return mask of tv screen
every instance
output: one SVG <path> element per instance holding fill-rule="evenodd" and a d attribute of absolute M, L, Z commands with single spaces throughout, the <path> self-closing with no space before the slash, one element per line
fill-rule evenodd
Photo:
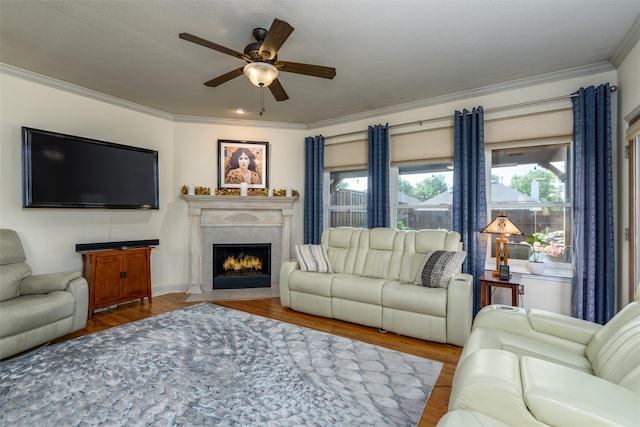
<path fill-rule="evenodd" d="M 22 132 L 23 182 L 23 207 L 88 208 L 159 209 L 158 171 L 158 155 L 157 151 L 24 127 Z"/>

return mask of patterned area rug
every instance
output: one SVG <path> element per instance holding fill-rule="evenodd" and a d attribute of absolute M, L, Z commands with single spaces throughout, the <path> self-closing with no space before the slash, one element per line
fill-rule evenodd
<path fill-rule="evenodd" d="M 0 425 L 24 426 L 133 425 L 197 425 L 344 426 L 366 425 L 370 426 L 417 425 L 442 366 L 441 363 L 376 346 L 206 303 L 196 305 L 50 346 L 28 356 L 0 365 Z"/>

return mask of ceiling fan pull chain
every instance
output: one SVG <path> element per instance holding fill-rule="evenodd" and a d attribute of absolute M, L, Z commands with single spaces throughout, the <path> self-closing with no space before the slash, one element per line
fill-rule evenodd
<path fill-rule="evenodd" d="M 258 113 L 262 116 L 265 111 L 264 102 L 264 84 L 260 84 L 261 92 L 261 102 L 260 107 L 261 105 L 260 113 Z"/>

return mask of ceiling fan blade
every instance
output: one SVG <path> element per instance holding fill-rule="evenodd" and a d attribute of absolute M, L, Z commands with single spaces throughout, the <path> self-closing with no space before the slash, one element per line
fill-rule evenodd
<path fill-rule="evenodd" d="M 269 86 L 269 88 L 272 94 L 277 101 L 284 101 L 290 98 L 282 86 L 278 79 L 275 79 Z"/>
<path fill-rule="evenodd" d="M 209 87 L 216 87 L 236 77 L 243 75 L 243 71 L 244 67 L 242 67 L 219 76 L 203 84 Z"/>
<path fill-rule="evenodd" d="M 236 57 L 243 60 L 250 61 L 249 56 L 243 53 L 225 47 L 201 38 L 197 36 L 187 33 L 182 33 L 178 34 L 180 38 L 200 45 L 217 51 L 223 53 Z"/>
<path fill-rule="evenodd" d="M 291 25 L 286 22 L 275 18 L 264 39 L 259 50 L 259 53 L 263 59 L 268 60 L 275 58 L 277 52 L 293 31 L 294 29 Z"/>
<path fill-rule="evenodd" d="M 336 76 L 336 71 L 334 67 L 329 67 L 306 64 L 284 61 L 277 61 L 273 64 L 281 71 L 289 72 L 328 79 L 332 79 Z"/>

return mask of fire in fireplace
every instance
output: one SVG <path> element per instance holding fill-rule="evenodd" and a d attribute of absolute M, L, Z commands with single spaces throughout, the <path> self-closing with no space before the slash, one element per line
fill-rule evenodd
<path fill-rule="evenodd" d="M 254 243 L 252 244 L 213 244 L 213 289 L 237 289 L 267 287 L 271 287 L 271 243 Z"/>

